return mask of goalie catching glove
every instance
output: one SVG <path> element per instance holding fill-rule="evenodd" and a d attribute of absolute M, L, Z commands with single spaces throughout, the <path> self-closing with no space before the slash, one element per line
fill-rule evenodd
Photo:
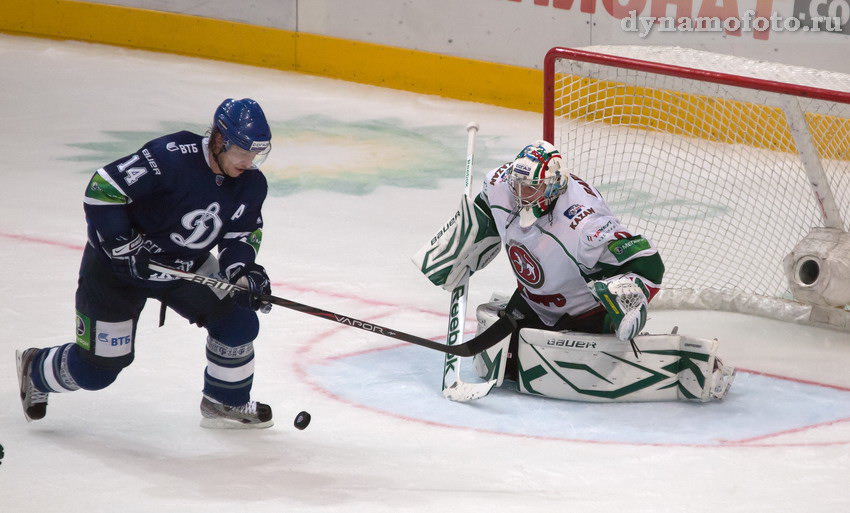
<path fill-rule="evenodd" d="M 631 341 L 643 328 L 647 319 L 647 309 L 650 292 L 643 280 L 637 274 L 628 273 L 601 280 L 592 281 L 587 284 L 593 295 L 603 306 L 611 317 L 617 338 L 624 341 Z"/>
<path fill-rule="evenodd" d="M 475 203 L 471 203 L 467 196 L 463 196 L 460 207 L 429 242 L 412 257 L 412 261 L 431 282 L 451 292 L 460 284 L 464 276 L 470 276 L 475 272 L 485 267 L 499 253 L 501 241 L 495 228 L 492 224 L 492 218 Z"/>

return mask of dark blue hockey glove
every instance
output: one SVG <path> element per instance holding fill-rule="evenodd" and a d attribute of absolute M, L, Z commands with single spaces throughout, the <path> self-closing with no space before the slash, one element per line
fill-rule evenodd
<path fill-rule="evenodd" d="M 229 281 L 246 288 L 251 292 L 237 293 L 236 300 L 240 306 L 264 313 L 268 313 L 273 305 L 265 301 L 260 300 L 257 296 L 258 294 L 271 295 L 271 287 L 270 280 L 263 266 L 255 263 L 250 263 L 243 266 L 239 266 L 230 270 L 230 274 Z"/>
<path fill-rule="evenodd" d="M 154 273 L 147 267 L 151 256 L 146 246 L 144 237 L 140 234 L 133 234 L 129 236 L 124 236 L 108 241 L 103 241 L 101 245 L 109 259 L 113 272 L 121 276 L 142 280 L 148 280 Z"/>

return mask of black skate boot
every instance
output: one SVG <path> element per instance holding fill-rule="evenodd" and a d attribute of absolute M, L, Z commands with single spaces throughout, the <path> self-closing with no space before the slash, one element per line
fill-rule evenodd
<path fill-rule="evenodd" d="M 201 426 L 206 428 L 223 429 L 266 428 L 273 426 L 271 406 L 255 401 L 250 401 L 240 406 L 229 406 L 204 396 L 200 405 L 202 415 Z"/>
<path fill-rule="evenodd" d="M 40 392 L 34 385 L 31 378 L 32 372 L 31 365 L 33 360 L 39 349 L 37 348 L 31 348 L 24 350 L 16 350 L 17 373 L 20 387 L 20 396 L 25 416 L 28 422 L 41 419 L 46 415 L 46 409 L 48 401 L 48 393 Z"/>

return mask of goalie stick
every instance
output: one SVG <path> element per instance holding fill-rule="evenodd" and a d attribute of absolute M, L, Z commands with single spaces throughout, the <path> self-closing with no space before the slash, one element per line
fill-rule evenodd
<path fill-rule="evenodd" d="M 478 399 L 489 394 L 497 380 L 475 383 L 461 381 L 460 372 L 461 361 L 455 353 L 447 352 L 444 362 L 443 370 L 442 391 L 444 397 L 450 400 L 463 402 Z M 463 340 L 463 336 L 466 313 L 469 272 L 466 272 L 457 287 L 452 291 L 447 338 L 447 344 L 452 344 L 457 340 Z M 470 122 L 466 127 L 468 135 L 465 180 L 464 199 L 468 200 L 471 191 L 472 169 L 473 164 L 475 135 L 479 128 L 478 123 Z M 458 212 L 462 215 L 474 216 L 475 212 Z M 467 201 L 461 201 L 461 210 L 468 206 Z M 510 333 L 504 333 L 503 338 Z M 506 315 L 502 319 L 511 317 Z M 497 343 L 493 342 L 491 346 Z"/>
<path fill-rule="evenodd" d="M 345 325 L 442 352 L 457 356 L 468 357 L 473 356 L 496 344 L 514 330 L 516 322 L 509 316 L 505 316 L 478 336 L 465 343 L 456 345 L 447 345 L 371 323 L 271 295 L 255 294 L 261 300 L 276 305 L 332 321 Z M 235 284 L 153 263 L 147 265 L 151 270 L 229 293 L 234 291 L 249 292 L 246 288 Z M 504 323 L 499 324 L 502 319 L 506 319 Z"/>

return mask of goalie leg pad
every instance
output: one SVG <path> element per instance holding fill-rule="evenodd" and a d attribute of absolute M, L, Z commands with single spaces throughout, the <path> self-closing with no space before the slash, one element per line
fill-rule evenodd
<path fill-rule="evenodd" d="M 716 363 L 717 341 L 698 339 L 681 335 L 642 335 L 634 339 L 643 352 L 636 359 L 630 345 L 613 335 L 601 335 L 572 332 L 557 332 L 527 328 L 520 331 L 518 352 L 519 380 L 518 384 L 520 392 L 576 401 L 607 402 L 660 401 L 684 400 L 707 401 L 724 397 L 734 375 L 734 369 Z"/>
<path fill-rule="evenodd" d="M 474 356 L 473 361 L 474 367 L 478 376 L 487 380 L 496 380 L 496 387 L 501 386 L 504 380 L 511 336 L 509 335 L 497 344 Z M 476 337 L 497 321 L 507 305 L 509 297 L 495 293 L 491 297 L 489 302 L 478 306 L 476 313 L 478 324 L 476 331 Z"/>

